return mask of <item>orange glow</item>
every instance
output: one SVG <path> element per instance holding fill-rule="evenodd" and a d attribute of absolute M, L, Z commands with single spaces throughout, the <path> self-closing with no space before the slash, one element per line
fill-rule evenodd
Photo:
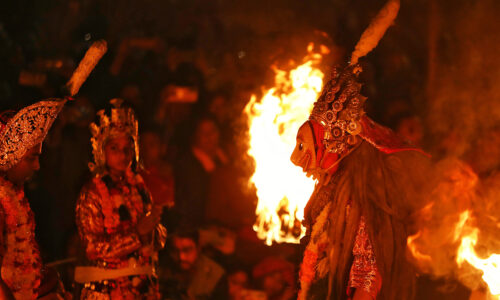
<path fill-rule="evenodd" d="M 493 254 L 486 258 L 480 258 L 477 254 L 474 248 L 478 240 L 479 229 L 477 228 L 465 226 L 467 221 L 469 218 L 469 211 L 465 211 L 461 216 L 461 219 L 455 230 L 455 236 L 457 237 L 461 234 L 461 242 L 457 252 L 457 256 L 456 260 L 459 266 L 466 262 L 483 273 L 482 278 L 487 285 L 492 296 L 492 299 L 500 300 L 500 254 Z"/>
<path fill-rule="evenodd" d="M 274 242 L 298 243 L 300 238 L 304 235 L 305 230 L 300 223 L 303 218 L 303 210 L 314 188 L 315 182 L 311 179 L 307 178 L 300 168 L 293 165 L 290 161 L 290 157 L 295 145 L 296 134 L 299 128 L 308 118 L 314 103 L 322 89 L 323 74 L 316 66 L 321 60 L 321 54 L 313 53 L 314 45 L 310 44 L 307 49 L 309 53 L 304 60 L 306 62 L 290 72 L 275 68 L 275 87 L 268 89 L 260 101 L 254 95 L 245 108 L 245 112 L 248 117 L 249 133 L 250 138 L 248 154 L 255 159 L 255 170 L 251 180 L 257 189 L 258 203 L 256 211 L 257 218 L 254 228 L 259 238 L 265 240 L 266 244 L 270 245 Z"/>
<path fill-rule="evenodd" d="M 415 259 L 420 260 L 428 261 L 432 261 L 432 259 L 429 255 L 421 253 L 416 245 L 414 241 L 418 239 L 421 236 L 422 232 L 420 231 L 415 234 L 416 235 L 409 236 L 407 240 L 407 244 L 408 248 Z"/>

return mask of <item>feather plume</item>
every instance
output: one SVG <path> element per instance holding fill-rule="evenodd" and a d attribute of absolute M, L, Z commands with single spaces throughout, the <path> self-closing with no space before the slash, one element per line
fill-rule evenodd
<path fill-rule="evenodd" d="M 350 64 L 353 65 L 357 63 L 360 58 L 366 55 L 377 46 L 378 43 L 385 33 L 388 28 L 392 24 L 398 13 L 400 5 L 400 0 L 389 0 L 384 6 L 378 13 L 377 15 L 372 21 L 368 27 L 363 33 L 354 50 L 351 57 Z"/>
<path fill-rule="evenodd" d="M 66 85 L 71 97 L 77 94 L 80 88 L 107 50 L 107 44 L 105 40 L 100 40 L 93 43 L 86 53 L 84 57 L 72 75 L 72 76 Z"/>

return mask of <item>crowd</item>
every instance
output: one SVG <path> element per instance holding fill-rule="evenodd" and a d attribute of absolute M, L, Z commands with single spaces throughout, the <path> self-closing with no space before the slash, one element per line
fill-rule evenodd
<path fill-rule="evenodd" d="M 106 5 L 100 7 L 92 1 L 71 1 L 57 9 L 46 9 L 46 19 L 67 11 L 59 37 L 64 42 L 50 43 L 50 39 L 40 33 L 57 32 L 55 21 L 22 26 L 15 18 L 0 20 L 1 61 L 0 92 L 2 110 L 22 107 L 37 100 L 62 95 L 61 87 L 90 43 L 100 38 L 109 39 L 110 49 L 74 100 L 67 103 L 54 123 L 43 145 L 39 172 L 26 184 L 26 193 L 34 213 L 42 260 L 58 270 L 66 290 L 77 297 L 97 291 L 108 291 L 131 285 L 140 293 L 161 294 L 164 299 L 256 299 L 283 300 L 296 298 L 296 276 L 301 254 L 297 245 L 264 246 L 251 229 L 255 218 L 256 195 L 247 184 L 253 164 L 246 154 L 244 107 L 252 93 L 259 94 L 261 85 L 273 84 L 271 65 L 290 66 L 290 57 L 299 63 L 309 41 L 325 45 L 331 50 L 322 67 L 327 71 L 332 62 L 346 61 L 349 38 L 341 39 L 340 32 L 344 30 L 357 37 L 364 25 L 359 23 L 369 12 L 343 16 L 337 22 L 345 27 L 324 28 L 327 33 L 304 29 L 308 36 L 278 31 L 261 33 L 268 24 L 257 24 L 260 28 L 228 28 L 216 13 L 191 11 L 189 22 L 172 17 L 167 23 L 176 25 L 171 36 L 151 30 L 145 19 L 138 32 L 125 31 Z M 364 92 L 370 99 L 366 113 L 392 128 L 412 143 L 432 153 L 436 159 L 460 150 L 460 133 L 451 130 L 437 140 L 424 116 L 425 80 L 425 56 L 414 40 L 400 40 L 409 36 L 400 25 L 369 62 L 364 62 Z M 134 259 L 157 266 L 157 281 L 138 286 L 132 279 L 116 284 L 75 282 L 76 267 L 85 265 L 98 266 L 103 262 L 121 265 L 112 257 L 123 248 L 127 262 L 133 252 Z M 138 124 L 137 140 L 96 145 L 91 139 L 96 135 L 89 128 L 94 121 L 100 127 L 98 111 L 103 109 L 107 115 L 117 108 L 132 109 Z M 103 198 L 102 190 L 107 194 L 130 194 L 130 203 L 138 203 L 136 208 L 118 214 L 118 224 L 127 220 L 126 226 L 94 228 L 88 221 L 98 217 L 92 205 L 84 201 Z M 498 149 L 498 127 L 481 133 L 476 146 L 459 154 L 483 178 L 488 178 L 500 167 L 495 155 L 481 155 Z M 108 156 L 99 167 L 95 153 L 108 147 L 129 155 L 126 161 L 113 166 Z M 110 235 L 127 232 L 129 240 L 118 234 L 116 240 L 102 242 L 97 232 L 108 229 Z M 148 235 L 159 236 L 160 224 L 166 229 L 166 240 L 150 241 Z M 138 250 L 150 244 L 155 246 L 144 253 Z M 47 44 L 56 45 L 54 52 L 47 53 Z M 103 256 L 103 247 L 111 247 L 109 256 Z M 122 99 L 121 105 L 110 104 L 111 99 Z M 114 167 L 118 171 L 116 176 L 109 174 Z M 128 167 L 133 167 L 133 176 L 127 173 Z M 130 231 L 143 232 L 132 237 Z M 415 32 L 415 41 L 423 33 Z M 143 220 L 141 214 L 150 217 Z"/>

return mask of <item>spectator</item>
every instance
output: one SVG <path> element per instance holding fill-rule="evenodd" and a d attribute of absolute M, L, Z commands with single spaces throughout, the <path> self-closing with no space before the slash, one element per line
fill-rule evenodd
<path fill-rule="evenodd" d="M 212 119 L 204 117 L 198 120 L 194 127 L 191 142 L 191 147 L 184 152 L 177 161 L 175 168 L 175 173 L 176 185 L 175 187 L 177 203 L 177 209 L 181 217 L 195 223 L 194 225 L 201 225 L 204 221 L 204 215 L 206 210 L 207 196 L 212 175 L 217 168 L 227 163 L 226 156 L 219 146 L 219 130 Z"/>
<path fill-rule="evenodd" d="M 168 241 L 168 255 L 160 260 L 160 285 L 162 289 L 162 293 L 165 298 L 175 300 L 179 299 L 188 300 L 208 299 L 221 300 L 228 299 L 228 295 L 227 280 L 225 276 L 225 270 L 219 265 L 208 257 L 201 253 L 201 248 L 199 244 L 199 235 L 197 230 L 186 227 L 181 227 L 172 234 Z"/>
<path fill-rule="evenodd" d="M 248 289 L 250 283 L 249 277 L 247 273 L 243 267 L 236 265 L 229 271 L 227 276 L 228 284 L 228 295 L 230 300 L 242 300 L 244 291 Z"/>
<path fill-rule="evenodd" d="M 255 266 L 253 270 L 253 279 L 257 282 L 257 286 L 265 292 L 268 300 L 287 300 L 296 298 L 294 271 L 294 265 L 280 257 L 267 257 Z"/>
<path fill-rule="evenodd" d="M 166 151 L 166 145 L 161 140 L 160 134 L 154 129 L 142 131 L 140 139 L 140 148 L 142 156 L 144 169 L 141 174 L 152 195 L 154 203 L 155 202 L 167 203 L 167 206 L 173 206 L 174 202 L 174 180 L 172 174 L 172 170 L 169 164 L 164 159 Z"/>

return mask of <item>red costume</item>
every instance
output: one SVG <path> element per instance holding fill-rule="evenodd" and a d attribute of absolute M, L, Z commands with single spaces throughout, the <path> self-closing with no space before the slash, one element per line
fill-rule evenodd
<path fill-rule="evenodd" d="M 300 128 L 297 135 L 297 143 L 291 158 L 292 162 L 319 181 L 304 211 L 304 224 L 307 230 L 303 241 L 306 246 L 300 273 L 301 290 L 298 299 L 352 299 L 356 293 L 367 295 L 373 299 L 412 299 L 414 288 L 415 272 L 406 258 L 406 242 L 409 232 L 409 217 L 419 204 L 424 171 L 427 159 L 423 152 L 403 142 L 389 129 L 375 123 L 364 114 L 363 105 L 366 98 L 360 94 L 361 86 L 357 79 L 362 70 L 356 60 L 374 48 L 387 28 L 393 21 L 399 8 L 398 0 L 390 0 L 363 34 L 354 51 L 349 65 L 343 69 L 335 68 L 321 95 L 315 103 L 309 119 Z"/>
<path fill-rule="evenodd" d="M 48 280 L 42 281 L 42 276 L 50 273 L 42 274 L 42 264 L 38 247 L 35 237 L 35 220 L 27 199 L 24 195 L 24 190 L 21 182 L 12 183 L 7 178 L 7 172 L 22 162 L 20 169 L 27 168 L 34 172 L 33 163 L 38 167 L 38 157 L 33 158 L 29 156 L 25 159 L 25 154 L 35 147 L 41 146 L 52 124 L 65 103 L 70 97 L 63 99 L 52 99 L 39 102 L 24 108 L 13 115 L 9 112 L 0 115 L 0 169 L 2 173 L 0 177 L 0 215 L 1 277 L 16 299 L 36 299 L 50 293 L 52 297 L 60 297 L 64 290 L 54 274 L 53 278 L 46 276 Z M 69 96 L 74 96 L 78 91 L 108 47 L 104 41 L 98 41 L 92 45 L 66 85 Z M 58 296 L 54 292 L 58 287 Z"/>
<path fill-rule="evenodd" d="M 139 217 L 149 213 L 151 209 L 151 199 L 142 179 L 139 175 L 129 174 L 126 179 L 114 183 L 109 176 L 97 176 L 83 188 L 77 206 L 77 224 L 81 238 L 84 243 L 87 257 L 91 265 L 106 270 L 116 270 L 128 268 L 135 268 L 136 273 L 131 276 L 122 276 L 112 279 L 95 280 L 85 283 L 85 288 L 82 294 L 82 299 L 118 299 L 136 299 L 147 296 L 153 299 L 157 298 L 157 287 L 155 283 L 153 265 L 157 258 L 153 245 L 143 243 L 135 230 Z"/>
<path fill-rule="evenodd" d="M 84 243 L 88 265 L 77 267 L 75 274 L 75 281 L 85 284 L 80 299 L 159 299 L 158 287 L 155 270 L 158 248 L 163 246 L 166 236 L 165 228 L 161 225 L 157 225 L 156 230 L 146 239 L 138 234 L 137 227 L 139 220 L 143 217 L 150 214 L 152 209 L 152 200 L 141 176 L 129 168 L 122 179 L 114 179 L 107 173 L 104 150 L 107 139 L 124 135 L 131 138 L 135 147 L 135 163 L 138 163 L 138 138 L 137 123 L 131 109 L 121 108 L 118 99 L 111 101 L 115 106 L 111 112 L 111 118 L 100 112 L 100 125 L 92 124 L 92 141 L 94 157 L 94 162 L 90 166 L 95 175 L 93 179 L 82 189 L 76 210 L 77 225 L 81 239 Z"/>
<path fill-rule="evenodd" d="M 38 246 L 35 237 L 35 220 L 22 186 L 16 186 L 5 177 L 0 176 L 0 225 L 3 230 L 0 237 L 2 249 L 1 272 L 2 279 L 7 285 L 16 299 L 36 299 L 39 295 L 42 276 L 42 263 Z M 21 161 L 28 150 L 42 143 L 53 122 L 64 104 L 64 101 L 42 101 L 24 108 L 11 117 L 9 113 L 4 113 L 0 118 L 0 171 L 5 172 L 13 167 Z"/>
<path fill-rule="evenodd" d="M 35 229 L 35 225 L 34 216 L 31 210 L 27 199 L 25 198 L 23 189 L 15 186 L 5 179 L 0 178 L 0 193 L 1 219 L 4 223 L 3 243 L 2 278 L 14 295 L 16 299 L 36 299 L 38 295 L 38 289 L 40 285 L 42 276 L 41 273 L 42 264 L 40 254 L 34 233 Z"/>

